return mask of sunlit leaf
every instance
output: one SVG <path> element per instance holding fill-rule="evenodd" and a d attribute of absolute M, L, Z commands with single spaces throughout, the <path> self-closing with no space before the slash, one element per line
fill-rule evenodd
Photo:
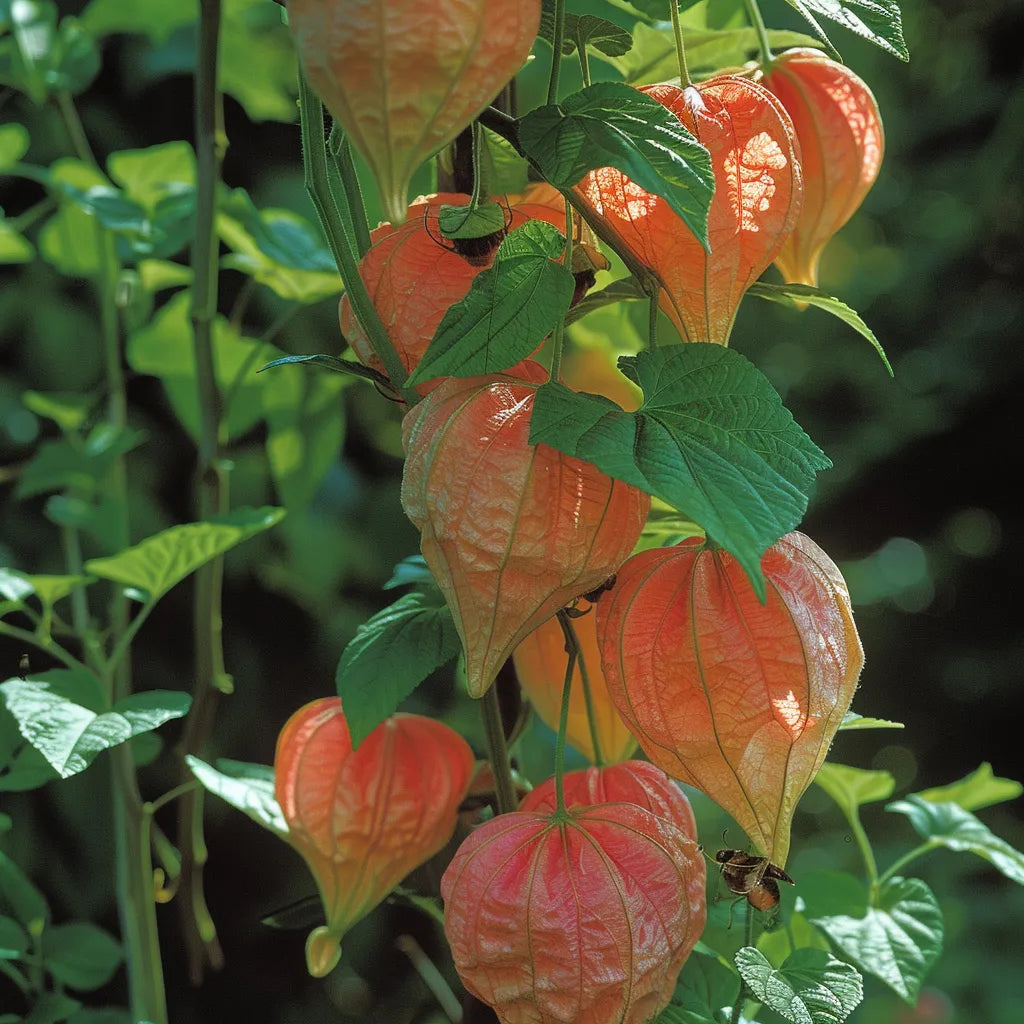
<path fill-rule="evenodd" d="M 756 998 L 795 1024 L 838 1024 L 847 1018 L 863 998 L 863 983 L 860 974 L 851 966 L 820 950 L 798 949 L 793 952 L 779 969 L 774 969 L 759 951 L 751 947 L 744 947 L 737 952 L 735 960 L 739 971 Z"/>
<path fill-rule="evenodd" d="M 548 384 L 539 388 L 532 416 L 530 442 L 546 443 L 566 453 L 593 462 L 607 474 L 622 479 L 669 503 L 705 530 L 708 536 L 735 555 L 760 593 L 764 593 L 759 560 L 767 548 L 802 520 L 816 471 L 832 464 L 794 421 L 767 380 L 744 356 L 716 344 L 691 343 L 620 358 L 620 368 L 643 389 L 645 398 L 638 412 L 628 413 L 599 396 L 575 393 L 562 385 Z"/>
<path fill-rule="evenodd" d="M 49 927 L 43 935 L 43 957 L 46 968 L 57 981 L 75 990 L 89 991 L 102 987 L 111 979 L 123 960 L 122 947 L 108 932 L 89 922 L 74 922 Z"/>
<path fill-rule="evenodd" d="M 931 844 L 960 852 L 970 852 L 987 860 L 1005 876 L 1018 884 L 1024 885 L 1024 854 L 994 834 L 975 816 L 955 803 L 933 803 L 914 794 L 888 804 L 886 810 L 905 814 L 921 836 Z"/>
<path fill-rule="evenodd" d="M 64 193 L 59 210 L 45 222 L 38 236 L 39 254 L 63 274 L 74 277 L 92 277 L 98 273 L 102 265 L 103 255 L 100 243 L 100 227 L 98 221 L 68 195 Z M 84 162 L 69 158 L 62 158 L 50 164 L 49 175 L 53 185 L 59 189 L 69 185 L 72 189 L 85 190 L 99 186 L 110 187 L 110 182 L 97 170 Z"/>
<path fill-rule="evenodd" d="M 717 957 L 694 951 L 687 960 L 679 977 L 670 1003 L 655 1020 L 657 1024 L 714 1024 L 723 1008 L 732 1007 L 739 995 L 740 980 L 735 971 Z"/>
<path fill-rule="evenodd" d="M 905 729 L 904 723 L 870 717 L 861 716 L 855 712 L 850 711 L 845 714 L 839 731 L 878 729 Z"/>
<path fill-rule="evenodd" d="M 51 420 L 57 424 L 63 432 L 75 431 L 85 423 L 96 404 L 96 396 L 91 394 L 69 393 L 46 393 L 27 390 L 22 392 L 22 404 L 35 414 Z"/>
<path fill-rule="evenodd" d="M 96 37 L 117 33 L 143 34 L 156 43 L 162 42 L 176 29 L 196 20 L 196 6 L 190 3 L 155 3 L 151 0 L 91 0 L 82 15 L 82 23 Z"/>
<path fill-rule="evenodd" d="M 297 91 L 297 66 L 292 38 L 283 18 L 283 7 L 263 0 L 224 0 L 220 38 L 219 83 L 222 90 L 231 95 L 241 103 L 250 119 L 254 121 L 275 120 L 290 123 L 298 122 L 298 113 L 295 101 Z"/>
<path fill-rule="evenodd" d="M 20 161 L 28 151 L 30 139 L 27 129 L 20 123 L 12 122 L 12 123 L 0 125 L 0 170 L 5 170 Z"/>
<path fill-rule="evenodd" d="M 555 260 L 564 250 L 565 238 L 554 226 L 535 219 L 510 232 L 497 248 L 492 265 L 474 277 L 468 294 L 446 312 L 424 356 L 406 383 L 412 386 L 440 376 L 466 377 L 506 370 L 531 354 L 568 310 L 575 284 L 571 272 Z"/>
<path fill-rule="evenodd" d="M 6 5 L 6 22 L 14 42 L 13 81 L 15 87 L 26 93 L 37 105 L 45 101 L 48 91 L 48 73 L 51 69 L 51 57 L 57 32 L 58 12 L 53 0 L 17 0 Z"/>
<path fill-rule="evenodd" d="M 147 593 L 149 602 L 154 602 L 175 585 L 200 567 L 243 541 L 272 527 L 283 518 L 285 511 L 279 508 L 264 507 L 259 509 L 239 508 L 224 516 L 209 520 L 170 527 L 113 556 L 89 560 L 85 567 L 89 573 Z"/>
<path fill-rule="evenodd" d="M 98 75 L 101 64 L 99 49 L 93 37 L 75 17 L 64 17 L 59 24 L 51 53 L 46 76 L 47 85 L 52 89 L 66 91 L 74 95 L 84 92 Z"/>
<path fill-rule="evenodd" d="M 244 813 L 259 825 L 279 835 L 287 834 L 288 828 L 274 795 L 274 772 L 272 767 L 220 759 L 215 768 L 193 755 L 186 755 L 186 761 L 191 771 L 207 790 L 219 796 L 229 804 Z"/>
<path fill-rule="evenodd" d="M 968 812 L 1018 798 L 1024 790 L 1024 786 L 1018 781 L 995 776 L 990 762 L 983 762 L 976 770 L 958 781 L 942 787 L 935 787 L 913 794 L 918 798 L 934 803 L 955 803 Z"/>
<path fill-rule="evenodd" d="M 603 18 L 588 14 L 581 15 L 570 12 L 564 12 L 564 35 L 562 49 L 562 54 L 568 56 L 575 52 L 579 46 L 590 46 L 608 56 L 617 57 L 628 52 L 632 44 L 632 38 L 629 32 L 617 25 Z M 554 36 L 554 11 L 546 8 L 542 12 L 539 36 L 552 45 Z"/>
<path fill-rule="evenodd" d="M 909 60 L 909 54 L 903 36 L 900 11 L 897 0 L 786 0 L 805 17 L 822 40 L 829 42 L 816 18 L 821 17 L 827 18 L 843 26 L 902 60 Z"/>
<path fill-rule="evenodd" d="M 16 231 L 9 221 L 0 215 L 0 265 L 8 265 L 31 262 L 35 255 L 35 247 L 29 241 Z"/>
<path fill-rule="evenodd" d="M 854 821 L 857 817 L 857 809 L 860 805 L 886 799 L 892 795 L 895 787 L 895 779 L 890 772 L 865 770 L 827 761 L 821 767 L 814 780 L 839 806 L 847 820 Z"/>
<path fill-rule="evenodd" d="M 828 312 L 851 327 L 869 341 L 878 354 L 890 375 L 894 375 L 891 365 L 881 345 L 874 334 L 857 312 L 837 298 L 809 285 L 799 284 L 774 284 L 756 281 L 748 290 L 748 294 L 779 303 L 794 309 L 799 309 L 804 304 L 816 307 Z"/>
<path fill-rule="evenodd" d="M 452 239 L 469 239 L 482 238 L 503 230 L 506 225 L 507 212 L 499 203 L 488 202 L 475 207 L 471 205 L 458 206 L 452 205 L 442 205 L 438 213 L 438 228 L 444 237 Z"/>
<path fill-rule="evenodd" d="M 400 703 L 429 674 L 458 655 L 461 643 L 449 610 L 438 590 L 427 593 L 415 592 L 407 594 L 369 619 L 345 648 L 337 667 L 336 682 L 354 748 L 381 722 L 395 711 Z"/>
<path fill-rule="evenodd" d="M 829 915 L 812 918 L 814 924 L 825 932 L 841 953 L 865 972 L 879 978 L 911 1005 L 915 1003 L 923 981 L 941 951 L 944 931 L 941 911 L 930 888 L 922 880 L 892 877 L 880 886 L 872 904 L 856 915 Z"/>

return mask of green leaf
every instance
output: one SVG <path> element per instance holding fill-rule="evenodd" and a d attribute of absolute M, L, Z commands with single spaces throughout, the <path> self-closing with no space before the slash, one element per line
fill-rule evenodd
<path fill-rule="evenodd" d="M 330 468 L 339 461 L 344 437 L 345 422 L 341 394 L 346 386 L 346 378 L 333 374 L 311 374 L 298 368 L 274 374 L 273 385 L 263 389 L 263 406 L 267 421 L 266 453 L 277 492 L 283 505 L 290 509 L 299 509 L 311 501 Z"/>
<path fill-rule="evenodd" d="M 569 306 L 575 285 L 572 273 L 554 259 L 563 253 L 566 238 L 553 226 L 535 219 L 510 232 L 496 250 L 492 265 L 476 275 L 466 296 L 448 309 L 423 357 L 407 382 L 409 387 L 440 376 L 465 377 L 506 370 L 530 355 L 552 331 Z"/>
<path fill-rule="evenodd" d="M 53 421 L 64 433 L 76 431 L 84 425 L 96 404 L 96 395 L 63 392 L 59 393 L 47 393 L 28 390 L 22 392 L 22 404 L 35 414 Z"/>
<path fill-rule="evenodd" d="M 812 921 L 819 918 L 838 916 L 863 917 L 869 908 L 868 889 L 861 880 L 846 872 L 819 869 L 808 872 L 799 878 L 800 898 L 803 902 L 805 915 Z"/>
<path fill-rule="evenodd" d="M 152 212 L 161 200 L 180 191 L 182 187 L 194 187 L 196 182 L 196 161 L 192 146 L 184 141 L 174 141 L 141 149 L 116 151 L 107 158 L 107 169 L 112 179 L 121 186 L 129 197 L 148 211 Z"/>
<path fill-rule="evenodd" d="M 516 150 L 512 144 L 492 131 L 485 128 L 483 132 L 484 147 L 481 152 L 481 165 L 487 192 L 492 195 L 517 194 L 525 191 L 529 182 L 528 163 Z"/>
<path fill-rule="evenodd" d="M 857 820 L 857 808 L 863 804 L 886 799 L 892 795 L 895 787 L 895 778 L 888 771 L 869 771 L 827 761 L 821 767 L 814 780 L 838 805 L 847 819 L 852 822 Z"/>
<path fill-rule="evenodd" d="M 82 1008 L 82 1004 L 77 1000 L 63 994 L 54 992 L 45 992 L 39 995 L 29 1014 L 24 1020 L 24 1024 L 57 1024 L 68 1019 Z"/>
<path fill-rule="evenodd" d="M 894 377 L 894 372 L 882 347 L 876 337 L 857 312 L 837 298 L 817 288 L 801 284 L 773 284 L 756 281 L 748 290 L 747 294 L 779 303 L 794 309 L 800 309 L 805 305 L 813 306 L 828 312 L 851 327 L 870 342 L 878 354 L 890 375 Z"/>
<path fill-rule="evenodd" d="M 0 792 L 20 792 L 39 788 L 59 777 L 40 752 L 24 739 L 13 716 L 0 701 Z"/>
<path fill-rule="evenodd" d="M 628 482 L 669 503 L 702 528 L 712 540 L 733 553 L 763 597 L 764 585 L 759 563 L 765 550 L 802 520 L 816 471 L 832 464 L 793 420 L 769 382 L 746 358 L 731 350 L 714 344 L 690 343 L 619 358 L 620 369 L 644 390 L 644 402 L 636 413 L 626 413 L 609 400 L 550 383 L 538 389 L 532 413 L 530 443 L 543 443 L 593 463 L 609 475 Z"/>
<path fill-rule="evenodd" d="M 731 1008 L 739 995 L 740 980 L 734 970 L 717 957 L 694 951 L 687 960 L 678 978 L 672 998 L 662 1014 L 655 1019 L 658 1024 L 695 1024 L 706 1021 L 714 1024 L 723 1008 Z"/>
<path fill-rule="evenodd" d="M 0 685 L 0 691 L 22 734 L 46 759 L 62 778 L 68 778 L 86 769 L 100 752 L 125 742 L 135 735 L 152 730 L 172 719 L 184 717 L 192 701 L 188 694 L 165 691 L 149 691 L 131 695 L 117 702 L 110 711 L 99 713 L 69 697 L 67 692 L 76 690 L 85 673 L 65 670 L 52 670 L 26 680 L 10 679 Z"/>
<path fill-rule="evenodd" d="M 436 590 L 436 583 L 422 555 L 413 555 L 404 559 L 396 565 L 391 577 L 383 586 L 384 590 L 410 585 L 422 587 L 427 585 Z"/>
<path fill-rule="evenodd" d="M 82 23 L 96 38 L 115 33 L 139 34 L 147 36 L 153 43 L 162 43 L 178 28 L 196 20 L 196 5 L 192 3 L 155 3 L 151 0 L 92 0 L 82 15 Z"/>
<path fill-rule="evenodd" d="M 200 567 L 244 541 L 274 526 L 283 518 L 285 511 L 279 508 L 265 507 L 261 508 L 239 508 L 222 517 L 168 528 L 113 556 L 89 560 L 84 567 L 89 573 L 147 593 L 149 602 L 154 603 L 171 588 Z"/>
<path fill-rule="evenodd" d="M 0 916 L 0 960 L 18 960 L 23 958 L 29 949 L 29 939 L 25 931 L 18 922 L 8 916 Z"/>
<path fill-rule="evenodd" d="M 68 1018 L 68 1024 L 135 1024 L 131 1015 L 125 1010 L 109 1007 L 99 1009 L 91 1008 L 83 1008 L 77 1011 Z"/>
<path fill-rule="evenodd" d="M 143 288 L 152 293 L 167 289 L 191 285 L 194 278 L 192 268 L 168 261 L 155 259 L 146 259 L 140 261 L 137 268 Z"/>
<path fill-rule="evenodd" d="M 566 327 L 595 310 L 626 300 L 649 299 L 635 278 L 631 276 L 612 282 L 602 289 L 589 292 L 569 310 L 565 319 Z"/>
<path fill-rule="evenodd" d="M 342 285 L 333 257 L 319 229 L 298 214 L 286 209 L 257 209 L 244 189 L 236 189 L 222 205 L 217 219 L 218 234 L 233 253 L 222 261 L 224 266 L 241 271 L 272 290 L 283 299 L 309 304 L 341 293 Z"/>
<path fill-rule="evenodd" d="M 621 56 L 628 52 L 632 45 L 632 38 L 629 32 L 608 20 L 588 14 L 582 15 L 566 12 L 564 16 L 564 34 L 562 52 L 563 56 L 569 56 L 580 46 L 591 46 L 608 56 L 616 57 Z M 539 35 L 552 46 L 554 37 L 554 11 L 546 7 L 542 12 Z"/>
<path fill-rule="evenodd" d="M 882 719 L 862 716 L 851 711 L 845 713 L 839 728 L 840 731 L 846 731 L 876 729 L 905 729 L 904 723 Z"/>
<path fill-rule="evenodd" d="M 337 666 L 336 680 L 354 748 L 381 722 L 390 716 L 419 683 L 437 668 L 456 657 L 461 649 L 461 643 L 450 613 L 439 592 L 428 594 L 414 592 L 405 595 L 364 623 L 346 647 Z"/>
<path fill-rule="evenodd" d="M 818 16 L 827 18 L 845 27 L 902 60 L 909 61 L 909 54 L 904 41 L 899 7 L 896 0 L 786 0 L 789 4 L 802 14 L 813 27 L 822 40 L 829 42 L 817 20 Z"/>
<path fill-rule="evenodd" d="M 757 940 L 756 947 L 774 967 L 781 967 L 793 950 L 799 948 L 817 949 L 827 952 L 831 952 L 831 947 L 825 936 L 813 926 L 803 913 L 793 911 L 787 915 L 785 928 L 779 928 L 763 931 Z M 800 876 L 800 887 L 802 895 L 804 890 L 804 876 Z"/>
<path fill-rule="evenodd" d="M 6 5 L 6 13 L 14 43 L 13 80 L 11 84 L 25 93 L 37 104 L 42 104 L 48 95 L 47 78 L 51 63 L 51 55 L 56 37 L 58 12 L 52 0 L 19 0 Z"/>
<path fill-rule="evenodd" d="M 275 120 L 293 124 L 299 118 L 295 99 L 297 92 L 297 65 L 292 37 L 284 21 L 282 7 L 262 0 L 223 0 L 222 28 L 220 35 L 219 86 L 240 102 L 252 121 Z"/>
<path fill-rule="evenodd" d="M 911 1005 L 915 1003 L 923 981 L 941 951 L 943 938 L 943 920 L 936 899 L 927 885 L 922 880 L 893 877 L 882 883 L 871 907 L 865 907 L 862 914 L 813 917 L 812 922 L 824 931 L 837 948 L 864 972 L 880 979 Z"/>
<path fill-rule="evenodd" d="M 194 438 L 199 435 L 199 414 L 195 381 L 195 357 L 189 318 L 192 292 L 181 291 L 170 298 L 153 317 L 149 324 L 129 335 L 127 347 L 127 361 L 136 372 L 159 377 L 178 419 Z M 263 389 L 272 383 L 257 376 L 258 367 L 283 354 L 275 346 L 239 335 L 225 317 L 217 316 L 213 323 L 213 344 L 216 379 L 221 394 L 231 395 L 226 421 L 229 439 L 237 438 L 253 427 L 263 416 Z"/>
<path fill-rule="evenodd" d="M 282 366 L 291 365 L 307 365 L 316 366 L 337 373 L 353 376 L 358 376 L 376 383 L 384 384 L 385 379 L 378 371 L 374 371 L 354 361 L 340 359 L 332 354 L 315 354 L 286 356 L 271 361 L 259 368 L 258 373 Z"/>
<path fill-rule="evenodd" d="M 12 227 L 11 223 L 2 216 L 2 211 L 0 211 L 0 265 L 10 265 L 30 262 L 35 257 L 35 249 L 32 244 Z"/>
<path fill-rule="evenodd" d="M 1019 781 L 994 776 L 991 764 L 984 761 L 976 770 L 958 781 L 946 786 L 930 788 L 913 795 L 919 798 L 934 803 L 955 803 L 968 812 L 1003 802 L 1015 799 L 1020 796 L 1024 788 Z"/>
<path fill-rule="evenodd" d="M 955 803 L 933 803 L 914 794 L 886 805 L 886 810 L 904 814 L 909 818 L 916 831 L 932 845 L 945 847 L 958 852 L 970 852 L 988 861 L 1005 876 L 1020 885 L 1024 885 L 1024 854 L 994 834 L 975 816 Z"/>
<path fill-rule="evenodd" d="M 274 775 L 272 767 L 220 759 L 216 769 L 193 755 L 186 755 L 186 761 L 191 771 L 205 788 L 248 816 L 259 825 L 283 837 L 288 833 L 288 826 L 274 795 Z"/>
<path fill-rule="evenodd" d="M 0 596 L 9 601 L 23 603 L 25 599 L 33 594 L 34 590 L 24 574 L 17 570 L 4 567 L 0 567 Z"/>
<path fill-rule="evenodd" d="M 27 152 L 30 144 L 30 139 L 28 131 L 21 123 L 12 123 L 0 125 L 0 170 L 5 171 L 23 158 Z"/>
<path fill-rule="evenodd" d="M 31 593 L 35 595 L 45 607 L 51 607 L 59 600 L 92 582 L 89 577 L 82 575 L 44 575 L 26 575 L 22 577 L 31 589 Z M 10 570 L 0 570 L 0 578 L 4 573 Z"/>
<path fill-rule="evenodd" d="M 796 949 L 779 969 L 774 969 L 759 951 L 751 947 L 744 947 L 737 952 L 735 960 L 740 973 L 756 998 L 795 1024 L 840 1024 L 863 999 L 863 985 L 861 976 L 853 967 L 820 950 Z"/>
<path fill-rule="evenodd" d="M 656 101 L 623 83 L 598 83 L 562 99 L 561 103 L 542 106 L 528 113 L 519 123 L 519 140 L 526 154 L 535 161 L 543 174 L 556 188 L 574 188 L 588 171 L 607 166 L 615 167 L 649 192 L 663 197 L 707 249 L 707 215 L 714 189 L 714 179 L 709 154 L 672 113 Z"/>
<path fill-rule="evenodd" d="M 92 83 L 100 71 L 101 63 L 99 49 L 94 39 L 75 17 L 66 17 L 60 22 L 49 61 L 50 65 L 45 75 L 47 86 L 54 90 L 66 91 L 74 95 L 84 92 Z"/>
<path fill-rule="evenodd" d="M 64 158 L 53 162 L 49 169 L 50 184 L 62 198 L 59 210 L 45 222 L 39 233 L 38 242 L 40 254 L 63 275 L 74 277 L 95 277 L 100 271 L 103 261 L 100 226 L 96 218 L 80 206 L 66 191 L 67 186 L 82 191 L 99 186 L 109 187 L 110 183 L 99 171 L 84 162 L 69 158 Z"/>
<path fill-rule="evenodd" d="M 102 987 L 111 979 L 123 960 L 123 955 L 120 944 L 104 930 L 86 921 L 49 927 L 44 934 L 43 951 L 45 966 L 56 980 L 75 990 L 89 991 Z"/>
<path fill-rule="evenodd" d="M 501 231 L 506 227 L 506 210 L 497 202 L 487 202 L 477 207 L 469 205 L 461 206 L 441 205 L 438 215 L 438 228 L 443 236 L 450 239 L 473 239 L 485 237 Z"/>
<path fill-rule="evenodd" d="M 68 184 L 63 184 L 61 188 L 64 194 L 84 212 L 93 217 L 103 226 L 142 244 L 147 242 L 150 234 L 150 225 L 146 210 L 139 204 L 128 198 L 122 190 L 106 185 L 96 185 L 83 190 Z"/>
<path fill-rule="evenodd" d="M 0 850 L 0 903 L 11 911 L 16 919 L 30 935 L 40 935 L 50 920 L 50 912 L 45 898 L 18 865 Z"/>
<path fill-rule="evenodd" d="M 666 81 L 678 80 L 679 70 L 673 31 L 654 28 L 641 23 L 634 27 L 632 50 L 626 55 L 609 59 L 608 63 L 621 73 L 626 83 L 634 86 Z M 755 29 L 745 26 L 720 30 L 685 30 L 683 36 L 688 68 L 691 73 L 741 65 L 759 49 L 759 42 Z M 777 51 L 790 47 L 817 46 L 818 40 L 803 33 L 781 30 L 768 30 L 770 45 Z"/>

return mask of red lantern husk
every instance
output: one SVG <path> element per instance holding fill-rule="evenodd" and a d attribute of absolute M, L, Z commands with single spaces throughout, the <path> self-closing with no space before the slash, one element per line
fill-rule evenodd
<path fill-rule="evenodd" d="M 668 820 L 632 804 L 616 803 L 572 809 L 564 818 L 540 812 L 516 812 L 498 816 L 479 828 L 462 845 L 442 879 L 446 931 L 458 971 L 468 990 L 493 1008 L 502 1024 L 645 1024 L 670 1001 L 678 973 L 700 935 L 705 924 L 705 867 L 693 841 Z"/>
<path fill-rule="evenodd" d="M 459 805 L 467 789 L 475 760 L 465 740 L 444 724 L 418 715 L 396 714 L 382 723 L 353 751 L 348 727 L 339 698 L 314 700 L 293 714 L 279 735 L 275 765 L 275 795 L 289 828 L 287 839 L 306 860 L 319 888 L 327 923 L 313 932 L 306 947 L 310 972 L 320 977 L 334 967 L 340 954 L 339 944 L 346 931 L 385 898 L 406 875 L 442 848 L 454 832 Z"/>
<path fill-rule="evenodd" d="M 548 378 L 540 366 L 527 362 L 517 368 L 518 377 L 503 375 L 446 380 L 406 415 L 403 427 L 406 461 L 402 487 L 402 508 L 421 532 L 421 551 L 450 606 L 465 649 L 469 695 L 481 697 L 518 643 L 566 604 L 602 584 L 634 548 L 651 504 L 647 494 L 605 475 L 591 464 L 527 440 L 535 388 Z"/>
<path fill-rule="evenodd" d="M 653 271 L 661 287 L 660 304 L 686 341 L 727 344 L 742 294 L 773 261 L 796 222 L 802 192 L 799 156 L 789 115 L 772 93 L 747 79 L 725 75 L 686 89 L 664 83 L 640 89 L 670 110 L 710 152 L 716 187 L 707 220 L 711 252 L 707 254 L 692 232 L 662 198 L 650 194 L 616 169 L 602 168 L 587 174 L 576 191 L 641 264 Z"/>
<path fill-rule="evenodd" d="M 801 149 L 804 178 L 803 205 L 796 226 L 774 261 L 787 282 L 817 286 L 819 257 L 827 243 L 859 207 L 878 175 L 884 151 L 884 135 L 877 104 L 868 86 L 848 68 L 815 50 L 802 48 L 783 52 L 766 69 L 761 83 L 778 98 L 791 116 Z"/>
<path fill-rule="evenodd" d="M 598 629 L 609 692 L 650 759 L 672 776 L 701 789 L 732 815 L 771 863 L 784 868 L 789 849 L 791 820 L 797 801 L 812 781 L 851 702 L 864 659 L 844 580 L 827 555 L 803 534 L 790 533 L 767 551 L 761 563 L 767 584 L 767 603 L 762 605 L 736 559 L 693 538 L 674 547 L 641 552 L 621 566 L 615 587 L 598 603 Z"/>

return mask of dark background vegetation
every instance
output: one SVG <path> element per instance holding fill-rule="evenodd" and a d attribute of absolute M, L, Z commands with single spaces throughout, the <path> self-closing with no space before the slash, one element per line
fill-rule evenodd
<path fill-rule="evenodd" d="M 932 1 L 903 4 L 911 64 L 902 64 L 838 29 L 831 34 L 846 60 L 875 90 L 886 126 L 887 150 L 881 176 L 862 209 L 825 255 L 822 284 L 862 313 L 886 349 L 897 375 L 891 381 L 867 343 L 820 311 L 792 312 L 748 298 L 731 342 L 770 375 L 795 417 L 833 459 L 802 528 L 836 558 L 850 583 L 867 659 L 855 710 L 907 723 L 905 731 L 841 734 L 831 756 L 852 765 L 889 769 L 901 792 L 950 782 L 989 759 L 997 774 L 1019 778 L 1024 642 L 1019 620 L 1024 544 L 1018 528 L 1024 203 L 1019 163 L 1024 159 L 1024 10 L 1020 3 Z M 389 599 L 379 589 L 394 564 L 418 546 L 398 504 L 400 457 L 397 410 L 358 384 L 344 390 L 347 428 L 344 448 L 311 507 L 231 555 L 225 602 L 227 658 L 238 692 L 222 704 L 207 755 L 270 763 L 277 730 L 296 706 L 333 690 L 334 664 L 357 625 Z M 305 976 L 301 932 L 273 931 L 259 917 L 312 889 L 296 854 L 232 810 L 209 798 L 209 896 L 227 958 L 226 969 L 194 990 L 185 979 L 173 905 L 160 911 L 173 1021 L 436 1020 L 424 988 L 386 936 L 412 929 L 429 951 L 440 949 L 430 925 L 402 908 L 382 907 L 351 934 L 342 967 L 323 984 Z M 1022 893 L 982 861 L 939 851 L 918 866 L 946 913 L 946 947 L 917 1016 L 873 989 L 854 1021 L 1008 1022 L 1019 1019 Z M 20 406 L 21 390 L 64 391 L 101 388 L 101 349 L 91 288 L 38 263 L 0 272 L 0 458 L 10 466 L 25 460 L 50 427 Z M 16 828 L 1 841 L 51 899 L 57 920 L 91 918 L 115 931 L 105 773 L 99 768 L 67 782 L 1 799 Z M 158 46 L 139 36 L 108 36 L 102 73 L 79 105 L 97 154 L 191 137 L 191 33 L 182 29 Z M 192 518 L 192 452 L 154 378 L 130 379 L 131 422 L 149 432 L 149 443 L 131 456 L 137 535 Z M 302 191 L 297 125 L 275 120 L 254 121 L 228 96 L 226 182 L 247 188 L 258 204 L 288 206 L 313 216 Z M 190 687 L 190 591 L 183 585 L 164 602 L 140 636 L 134 655 L 138 686 Z M 62 571 L 60 544 L 37 499 L 17 502 L 6 483 L 0 490 L 0 561 L 28 571 Z M 813 788 L 797 818 L 794 866 L 860 867 L 834 808 Z M 330 299 L 293 317 L 276 342 L 291 352 L 336 350 L 336 303 Z M 0 117 L 31 125 L 34 163 L 47 163 L 67 151 L 59 120 L 19 96 L 3 95 Z M 232 449 L 234 504 L 274 502 L 257 434 Z M 864 813 L 883 868 L 916 841 L 907 822 L 874 806 Z M 1019 802 L 981 813 L 987 824 L 1019 847 L 1024 839 Z M 245 316 L 255 334 L 281 312 L 280 303 L 261 288 Z M 30 186 L 7 180 L 0 200 L 10 216 L 38 198 Z M 153 798 L 174 782 L 164 760 L 142 774 L 143 793 Z M 790 7 L 766 1 L 765 18 L 772 26 L 801 28 Z M 417 698 L 436 709 L 450 708 L 446 678 Z M 222 310 L 229 311 L 245 278 L 222 274 Z M 12 675 L 20 650 L 3 641 L 0 662 Z M 524 94 L 536 87 L 538 67 L 526 75 Z M 125 1002 L 116 982 L 104 996 Z M 65 1 L 68 14 L 87 5 Z"/>

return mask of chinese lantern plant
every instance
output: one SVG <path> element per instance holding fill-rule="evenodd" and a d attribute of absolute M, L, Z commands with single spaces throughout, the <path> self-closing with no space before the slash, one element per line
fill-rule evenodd
<path fill-rule="evenodd" d="M 287 840 L 304 857 L 317 882 L 327 923 L 311 932 L 306 945 L 309 972 L 320 977 L 335 967 L 341 954 L 340 942 L 347 930 L 383 900 L 407 874 L 442 848 L 455 831 L 458 807 L 468 787 L 474 763 L 472 752 L 460 735 L 438 721 L 417 715 L 397 714 L 384 721 L 354 750 L 339 698 L 318 699 L 298 710 L 286 723 L 278 739 L 275 766 L 275 795 L 288 827 Z"/>

